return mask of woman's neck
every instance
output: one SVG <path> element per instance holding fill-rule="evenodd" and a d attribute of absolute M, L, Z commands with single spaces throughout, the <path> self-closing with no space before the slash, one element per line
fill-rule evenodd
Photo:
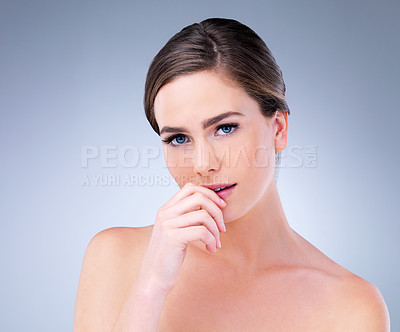
<path fill-rule="evenodd" d="M 214 258 L 219 258 L 235 270 L 244 272 L 247 274 L 251 271 L 257 273 L 258 270 L 278 265 L 287 265 L 296 264 L 296 259 L 300 254 L 300 247 L 297 233 L 289 226 L 281 203 L 275 180 L 273 179 L 264 194 L 255 206 L 247 213 L 238 219 L 226 223 L 227 233 L 220 233 L 222 246 L 215 254 Z"/>

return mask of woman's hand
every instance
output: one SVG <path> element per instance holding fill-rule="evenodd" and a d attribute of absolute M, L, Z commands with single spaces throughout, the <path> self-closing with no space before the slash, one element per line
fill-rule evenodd
<path fill-rule="evenodd" d="M 186 254 L 188 242 L 199 240 L 206 244 L 206 249 L 212 253 L 216 252 L 218 247 L 220 247 L 219 232 L 226 231 L 221 210 L 226 204 L 213 190 L 187 182 L 171 199 L 158 210 L 150 241 L 142 262 L 139 276 L 148 280 L 161 289 L 168 292 L 174 287 Z"/>

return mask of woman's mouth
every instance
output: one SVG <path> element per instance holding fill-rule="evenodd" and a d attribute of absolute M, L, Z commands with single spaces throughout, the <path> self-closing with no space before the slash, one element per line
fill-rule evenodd
<path fill-rule="evenodd" d="M 214 189 L 211 189 L 215 192 L 216 192 L 219 197 L 223 199 L 227 198 L 234 190 L 236 186 L 236 184 L 232 184 L 234 185 L 230 185 Z"/>

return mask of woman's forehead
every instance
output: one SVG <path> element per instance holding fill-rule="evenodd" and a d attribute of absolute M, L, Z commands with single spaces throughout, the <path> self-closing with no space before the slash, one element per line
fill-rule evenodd
<path fill-rule="evenodd" d="M 180 123 L 187 121 L 194 121 L 198 122 L 210 117 L 216 116 L 222 113 L 230 111 L 235 111 L 244 113 L 248 112 L 249 107 L 257 106 L 255 101 L 247 95 L 245 91 L 237 86 L 229 85 L 217 75 L 207 72 L 200 72 L 179 77 L 162 87 L 159 91 L 155 99 L 154 106 L 155 117 L 159 126 Z"/>

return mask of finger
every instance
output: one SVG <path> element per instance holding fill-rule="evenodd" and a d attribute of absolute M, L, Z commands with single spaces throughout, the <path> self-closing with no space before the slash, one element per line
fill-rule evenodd
<path fill-rule="evenodd" d="M 192 211 L 174 218 L 168 219 L 163 222 L 165 227 L 169 229 L 179 228 L 183 228 L 198 225 L 204 225 L 215 238 L 215 243 L 219 243 L 220 241 L 219 231 L 215 222 L 213 218 L 209 214 L 206 210 L 199 210 L 195 211 Z"/>
<path fill-rule="evenodd" d="M 195 192 L 195 193 L 185 198 L 176 204 L 164 210 L 166 218 L 184 214 L 190 211 L 194 211 L 203 209 L 207 211 L 214 220 L 218 227 L 220 232 L 224 232 L 225 228 L 222 211 L 215 203 L 215 202 L 209 199 L 209 197 L 199 192 Z"/>
<path fill-rule="evenodd" d="M 215 238 L 209 231 L 206 227 L 201 225 L 199 226 L 194 226 L 171 230 L 175 233 L 174 237 L 186 247 L 189 242 L 200 240 L 206 245 L 207 250 L 214 253 L 217 249 Z"/>
<path fill-rule="evenodd" d="M 208 197 L 212 200 L 219 206 L 223 209 L 226 205 L 226 203 L 212 190 L 208 188 L 193 184 L 193 183 L 188 182 L 174 195 L 171 198 L 168 202 L 164 204 L 162 208 L 167 208 L 172 205 L 176 204 L 177 202 L 190 195 L 197 191 L 202 193 Z"/>

